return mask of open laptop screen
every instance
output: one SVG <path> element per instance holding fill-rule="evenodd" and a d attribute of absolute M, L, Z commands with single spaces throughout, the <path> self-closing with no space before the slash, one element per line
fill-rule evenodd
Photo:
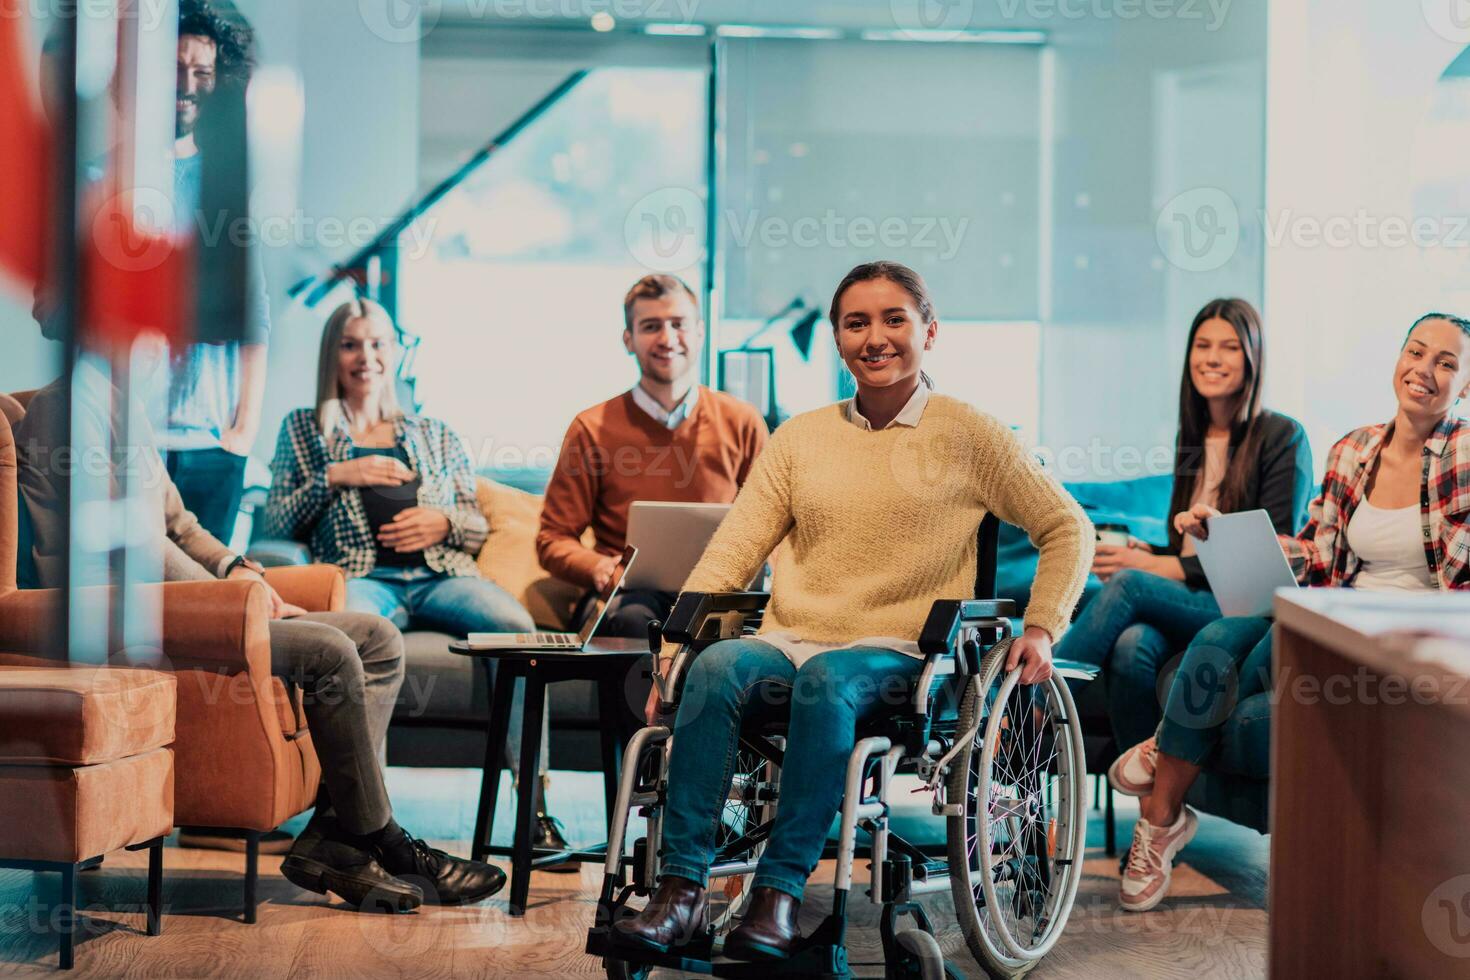
<path fill-rule="evenodd" d="M 592 638 L 605 615 L 607 608 L 615 594 L 621 589 L 637 554 L 637 549 L 632 546 L 627 546 L 606 585 L 599 596 L 600 609 L 596 615 L 588 618 L 578 635 L 584 646 Z"/>

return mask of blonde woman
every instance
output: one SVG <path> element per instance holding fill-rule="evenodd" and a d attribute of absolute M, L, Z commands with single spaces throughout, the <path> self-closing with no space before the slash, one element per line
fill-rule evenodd
<path fill-rule="evenodd" d="M 476 561 L 489 529 L 477 502 L 474 473 L 460 438 L 442 421 L 403 412 L 394 393 L 396 330 L 387 312 L 374 301 L 358 299 L 340 305 L 327 319 L 320 349 L 316 407 L 293 410 L 283 421 L 272 468 L 273 480 L 265 512 L 265 533 L 309 543 L 316 559 L 338 565 L 348 575 L 347 609 L 383 615 L 401 629 L 435 629 L 461 637 L 471 632 L 515 632 L 535 630 L 531 616 L 508 592 L 480 576 Z M 556 820 L 542 813 L 539 845 L 565 847 Z M 508 752 L 513 770 L 519 760 L 520 702 L 516 701 L 511 722 Z"/>

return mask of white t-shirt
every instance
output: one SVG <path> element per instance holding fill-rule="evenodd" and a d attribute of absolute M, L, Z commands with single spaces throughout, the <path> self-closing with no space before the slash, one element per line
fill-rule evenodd
<path fill-rule="evenodd" d="M 1385 509 L 1374 506 L 1365 499 L 1357 506 L 1345 532 L 1348 547 L 1363 563 L 1351 584 L 1353 588 L 1374 591 L 1428 591 L 1434 589 L 1434 582 L 1425 557 L 1420 509 L 1417 505 L 1401 508 Z"/>

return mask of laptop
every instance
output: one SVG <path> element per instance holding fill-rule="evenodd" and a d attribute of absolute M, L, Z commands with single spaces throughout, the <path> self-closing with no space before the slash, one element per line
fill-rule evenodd
<path fill-rule="evenodd" d="M 585 649 L 603 620 L 611 600 L 623 587 L 639 550 L 630 546 L 625 548 L 619 563 L 600 597 L 602 607 L 595 616 L 590 617 L 579 632 L 482 633 L 473 632 L 468 634 L 466 646 L 471 650 L 507 649 L 533 651 L 580 651 Z"/>
<path fill-rule="evenodd" d="M 703 553 L 710 539 L 730 509 L 730 504 L 708 503 L 634 501 L 630 506 L 627 542 L 636 548 L 640 556 L 639 568 L 628 579 L 627 588 L 646 589 L 669 593 L 679 592 Z"/>
<path fill-rule="evenodd" d="M 1195 541 L 1196 552 L 1204 570 L 1215 598 L 1224 616 L 1271 616 L 1274 594 L 1278 589 L 1299 587 L 1267 512 L 1261 509 L 1218 516 L 1208 521 L 1209 539 Z"/>

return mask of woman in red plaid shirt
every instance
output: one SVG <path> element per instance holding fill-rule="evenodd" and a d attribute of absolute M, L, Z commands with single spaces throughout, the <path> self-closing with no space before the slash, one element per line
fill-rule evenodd
<path fill-rule="evenodd" d="M 1391 375 L 1398 408 L 1392 422 L 1355 429 L 1332 448 L 1320 494 L 1310 507 L 1310 522 L 1300 534 L 1279 539 L 1302 585 L 1402 591 L 1470 589 L 1470 423 L 1452 413 L 1456 403 L 1470 391 L 1470 319 L 1432 313 L 1415 322 L 1408 334 Z M 1205 627 L 1190 645 L 1174 678 L 1158 734 L 1124 753 L 1109 771 L 1110 782 L 1121 792 L 1141 797 L 1140 816 L 1121 882 L 1120 901 L 1125 910 L 1143 911 L 1154 907 L 1167 893 L 1173 857 L 1195 833 L 1196 816 L 1182 800 L 1216 747 L 1236 705 L 1271 686 L 1271 622 L 1263 618 L 1233 616 Z M 1203 538 L 1215 509 L 1200 505 L 1174 519 L 1179 531 Z"/>

